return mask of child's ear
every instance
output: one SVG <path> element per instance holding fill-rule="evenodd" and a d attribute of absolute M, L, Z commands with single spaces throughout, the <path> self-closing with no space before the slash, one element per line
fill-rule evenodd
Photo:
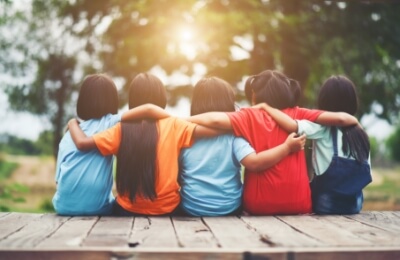
<path fill-rule="evenodd" d="M 254 91 L 252 91 L 252 105 L 251 103 L 252 106 L 256 105 L 256 97 L 254 93 Z"/>

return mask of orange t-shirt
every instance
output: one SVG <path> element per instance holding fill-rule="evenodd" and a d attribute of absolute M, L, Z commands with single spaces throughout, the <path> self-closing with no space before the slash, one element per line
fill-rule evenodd
<path fill-rule="evenodd" d="M 140 196 L 136 196 L 134 204 L 129 199 L 129 197 L 122 194 L 118 194 L 117 199 L 118 204 L 126 210 L 131 212 L 148 215 L 160 215 L 172 212 L 178 205 L 180 201 L 178 178 L 178 173 L 179 169 L 178 160 L 181 148 L 190 147 L 193 142 L 193 134 L 196 124 L 191 123 L 181 119 L 171 117 L 157 121 L 157 125 L 159 136 L 157 148 L 156 177 L 156 190 L 157 198 L 154 200 L 145 199 Z M 117 154 L 118 152 L 121 139 L 121 123 L 103 132 L 94 135 L 93 137 L 97 147 L 103 155 Z"/>

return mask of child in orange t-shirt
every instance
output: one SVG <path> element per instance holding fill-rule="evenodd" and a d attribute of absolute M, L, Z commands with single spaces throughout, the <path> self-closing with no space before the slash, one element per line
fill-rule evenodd
<path fill-rule="evenodd" d="M 117 154 L 117 164 L 116 181 L 117 191 L 116 206 L 114 210 L 114 215 L 162 215 L 170 213 L 177 207 L 180 201 L 178 178 L 178 157 L 181 148 L 188 147 L 192 144 L 194 136 L 212 136 L 222 132 L 194 124 L 178 118 L 171 117 L 162 109 L 165 118 L 160 120 L 150 119 L 144 119 L 121 123 L 103 132 L 96 134 L 91 137 L 86 137 L 75 120 L 69 121 L 69 129 L 73 139 L 78 148 L 84 150 L 96 148 L 104 155 Z M 129 109 L 148 103 L 153 103 L 163 109 L 166 105 L 166 91 L 161 81 L 151 74 L 141 73 L 134 78 L 130 85 L 129 104 Z"/>

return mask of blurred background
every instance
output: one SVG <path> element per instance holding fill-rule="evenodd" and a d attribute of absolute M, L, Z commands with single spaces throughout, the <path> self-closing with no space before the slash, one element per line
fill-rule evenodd
<path fill-rule="evenodd" d="M 56 154 L 68 119 L 75 116 L 75 107 L 80 83 L 87 74 L 100 72 L 109 74 L 116 83 L 119 91 L 121 112 L 126 110 L 127 88 L 131 79 L 139 72 L 151 72 L 161 78 L 168 91 L 168 111 L 175 116 L 189 116 L 190 99 L 194 83 L 204 76 L 218 76 L 230 82 L 237 92 L 237 101 L 240 106 L 249 106 L 244 97 L 244 83 L 248 76 L 269 69 L 277 69 L 300 82 L 302 90 L 301 106 L 313 108 L 321 85 L 330 75 L 345 74 L 355 83 L 360 100 L 358 118 L 370 136 L 373 183 L 366 188 L 364 210 L 400 210 L 400 125 L 399 120 L 400 100 L 400 5 L 392 1 L 373 0 L 345 1 L 285 0 L 133 0 L 0 0 L 0 211 L 49 212 L 53 210 L 51 202 L 55 187 L 54 179 Z"/>

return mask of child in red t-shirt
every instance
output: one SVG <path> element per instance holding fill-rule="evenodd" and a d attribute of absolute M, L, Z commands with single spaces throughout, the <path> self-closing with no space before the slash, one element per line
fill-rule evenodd
<path fill-rule="evenodd" d="M 312 213 L 311 195 L 304 151 L 291 154 L 270 168 L 259 172 L 253 172 L 246 169 L 244 178 L 243 203 L 244 210 L 249 213 L 255 215 L 290 214 Z M 300 95 L 300 87 L 297 82 L 276 71 L 266 70 L 257 75 L 250 77 L 246 82 L 246 96 L 252 104 L 256 104 L 266 102 L 271 106 L 281 110 L 294 119 L 304 119 L 322 124 L 333 124 L 340 125 L 352 116 L 348 115 L 301 108 L 296 105 Z M 275 147 L 283 142 L 289 134 L 279 127 L 266 111 L 253 108 L 244 108 L 237 112 L 212 112 L 190 117 L 190 121 L 201 125 L 226 129 L 233 129 L 235 135 L 245 137 L 257 152 Z"/>

